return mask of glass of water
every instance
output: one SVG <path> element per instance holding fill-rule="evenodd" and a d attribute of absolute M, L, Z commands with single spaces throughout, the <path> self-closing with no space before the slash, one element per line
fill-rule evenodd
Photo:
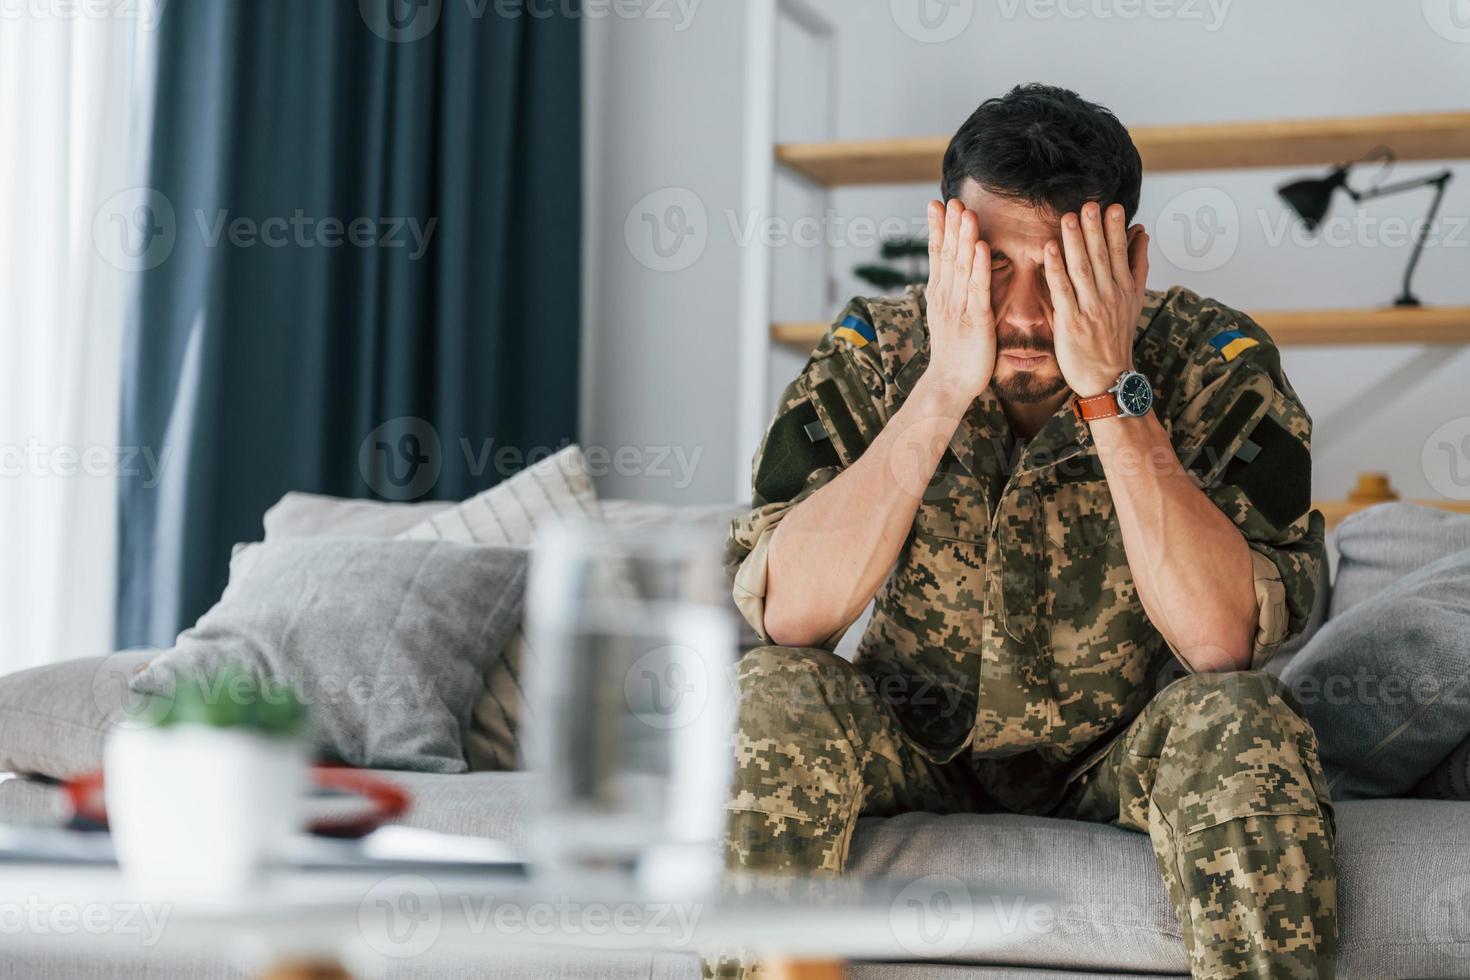
<path fill-rule="evenodd" d="M 588 523 L 551 528 L 536 541 L 528 593 L 526 761 L 543 778 L 532 862 L 538 874 L 611 884 L 635 883 L 647 892 L 662 894 L 701 892 L 718 885 L 723 864 L 720 846 L 731 779 L 737 632 L 734 611 L 720 561 L 722 541 L 678 524 L 633 530 Z"/>

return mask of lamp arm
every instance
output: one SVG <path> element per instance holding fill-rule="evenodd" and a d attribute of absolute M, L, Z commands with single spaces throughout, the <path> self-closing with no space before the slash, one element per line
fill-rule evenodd
<path fill-rule="evenodd" d="M 1447 170 L 1430 181 L 1436 185 L 1436 191 L 1430 208 L 1424 223 L 1416 236 L 1414 249 L 1404 274 L 1401 296 L 1396 300 L 1396 305 L 1405 306 L 1419 306 L 1419 302 L 1410 289 L 1411 281 L 1422 253 L 1431 227 L 1444 196 L 1450 174 Z"/>
<path fill-rule="evenodd" d="M 1452 175 L 1452 171 L 1445 170 L 1438 173 L 1422 177 L 1408 179 L 1390 184 L 1381 185 L 1362 191 L 1356 191 L 1344 183 L 1343 187 L 1355 201 L 1359 202 L 1438 183 L 1442 190 L 1444 185 Z"/>

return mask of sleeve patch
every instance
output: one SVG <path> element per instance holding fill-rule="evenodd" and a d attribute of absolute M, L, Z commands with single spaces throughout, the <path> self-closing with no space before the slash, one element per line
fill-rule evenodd
<path fill-rule="evenodd" d="M 853 315 L 848 315 L 834 330 L 834 336 L 847 341 L 855 347 L 861 348 L 872 342 L 876 342 L 876 333 L 873 326 Z"/>
<path fill-rule="evenodd" d="M 1249 337 L 1237 330 L 1228 330 L 1217 334 L 1209 340 L 1209 344 L 1228 362 L 1232 360 L 1245 350 L 1259 345 L 1259 341 Z"/>
<path fill-rule="evenodd" d="M 1240 396 L 1220 420 L 1208 438 L 1185 465 L 1187 469 L 1208 485 L 1214 481 L 1214 474 L 1219 473 L 1231 446 L 1265 400 L 1255 391 L 1248 391 Z"/>
<path fill-rule="evenodd" d="M 839 462 L 836 450 L 829 438 L 815 443 L 810 436 L 810 426 L 814 423 L 820 427 L 815 408 L 810 402 L 802 402 L 777 418 L 769 432 L 754 481 L 755 492 L 761 500 L 767 502 L 788 501 L 801 492 L 810 474 L 822 468 L 837 466 Z"/>
<path fill-rule="evenodd" d="M 1270 416 L 1266 416 L 1257 425 L 1246 444 L 1254 450 L 1248 453 L 1238 453 L 1226 469 L 1223 481 L 1240 489 L 1267 520 L 1277 528 L 1286 528 L 1310 509 L 1311 467 L 1310 454 L 1304 445 Z"/>

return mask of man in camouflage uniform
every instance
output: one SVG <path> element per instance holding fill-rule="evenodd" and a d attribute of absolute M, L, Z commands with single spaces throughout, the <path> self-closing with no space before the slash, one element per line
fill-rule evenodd
<path fill-rule="evenodd" d="M 1116 118 L 1064 90 L 1028 85 L 980 107 L 945 156 L 945 204 L 930 204 L 931 281 L 896 298 L 852 301 L 784 394 L 754 464 L 755 509 L 734 523 L 726 561 L 742 613 L 769 644 L 745 654 L 727 849 L 731 867 L 763 872 L 835 874 L 843 870 L 858 817 L 906 812 L 1014 812 L 1105 822 L 1149 834 L 1197 977 L 1330 977 L 1336 949 L 1333 815 L 1312 732 L 1259 667 L 1308 617 L 1322 560 L 1322 516 L 1310 509 L 1310 421 L 1284 375 L 1271 338 L 1243 314 L 1183 289 L 1145 290 L 1147 234 L 1125 225 L 1137 203 L 1138 156 Z M 1104 392 L 1120 369 L 1141 372 L 1153 388 L 1150 412 L 1086 422 L 1072 401 Z M 875 591 L 875 610 L 852 665 L 829 652 Z M 1039 138 L 1046 173 L 1027 185 L 1024 147 Z M 1164 687 L 1156 679 L 1169 663 L 1183 676 Z M 1076 170 L 1074 199 L 1056 176 Z"/>

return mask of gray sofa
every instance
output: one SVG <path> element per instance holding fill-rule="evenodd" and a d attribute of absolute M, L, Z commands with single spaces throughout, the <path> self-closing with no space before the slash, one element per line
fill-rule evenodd
<path fill-rule="evenodd" d="M 1057 895 L 1055 918 L 1032 932 L 1000 962 L 876 963 L 855 966 L 856 977 L 1050 978 L 1055 977 L 1188 976 L 1179 925 L 1167 899 L 1147 837 L 1106 826 L 1006 815 L 911 815 L 861 821 L 850 859 L 853 872 L 917 878 L 939 872 L 994 886 L 1024 886 Z M 1422 799 L 1349 801 L 1338 805 L 1341 931 L 1340 977 L 1365 979 L 1470 977 L 1470 803 Z M 415 803 L 403 822 L 418 828 L 493 838 L 523 848 L 531 831 L 529 802 L 537 775 L 518 771 L 441 775 L 398 772 L 381 774 L 409 790 Z M 682 955 L 528 954 L 508 951 L 477 962 L 446 962 L 430 957 L 385 964 L 387 977 L 697 977 L 696 960 Z M 232 978 L 242 975 L 223 955 L 218 962 L 182 961 L 143 948 L 123 958 L 100 959 L 72 939 L 15 941 L 14 935 L 0 938 L 0 980 L 41 977 Z M 54 785 L 17 777 L 0 783 L 0 823 L 54 823 L 67 817 L 62 795 Z M 672 515 L 654 509 L 609 506 L 610 521 L 659 523 Z M 704 520 L 721 520 L 719 511 L 704 511 Z"/>

